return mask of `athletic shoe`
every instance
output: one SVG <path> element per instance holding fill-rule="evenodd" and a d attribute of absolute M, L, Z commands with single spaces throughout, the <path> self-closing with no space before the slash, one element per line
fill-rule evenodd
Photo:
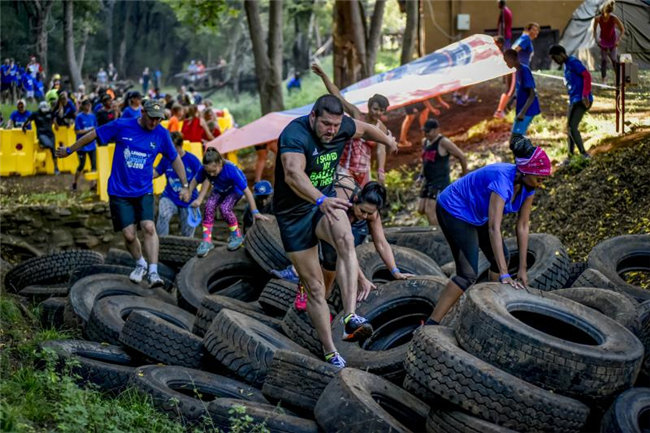
<path fill-rule="evenodd" d="M 298 284 L 298 289 L 294 302 L 294 306 L 297 311 L 306 311 L 307 307 L 307 296 L 301 284 Z"/>
<path fill-rule="evenodd" d="M 325 355 L 325 361 L 330 364 L 334 365 L 336 367 L 341 368 L 345 368 L 346 366 L 346 362 L 341 355 L 337 352 L 332 352 Z"/>
<path fill-rule="evenodd" d="M 209 251 L 213 249 L 214 245 L 210 242 L 204 241 L 202 241 L 199 245 L 197 249 L 197 256 L 199 257 L 203 257 L 207 255 Z"/>
<path fill-rule="evenodd" d="M 229 241 L 227 247 L 228 250 L 231 251 L 238 249 L 242 244 L 244 239 L 238 231 L 234 231 L 236 232 L 231 232 Z"/>
<path fill-rule="evenodd" d="M 288 267 L 282 270 L 271 270 L 271 274 L 277 278 L 285 280 L 294 283 L 299 284 L 299 279 L 298 275 L 294 272 L 292 264 L 288 266 Z"/>
<path fill-rule="evenodd" d="M 497 110 L 493 115 L 494 118 L 501 119 L 505 118 L 505 113 L 503 111 Z"/>
<path fill-rule="evenodd" d="M 131 282 L 136 283 L 140 283 L 143 279 L 147 273 L 147 268 L 146 266 L 136 265 L 135 269 L 130 273 L 129 278 Z"/>
<path fill-rule="evenodd" d="M 164 286 L 164 282 L 161 278 L 157 272 L 152 272 L 148 274 L 148 281 L 151 289 L 152 288 L 160 287 Z"/>
<path fill-rule="evenodd" d="M 341 319 L 341 323 L 344 324 L 343 335 L 342 339 L 345 341 L 363 341 L 372 335 L 373 331 L 372 325 L 365 318 L 352 313 Z"/>
<path fill-rule="evenodd" d="M 73 183 L 71 187 L 71 189 L 73 192 L 77 191 L 77 183 Z"/>

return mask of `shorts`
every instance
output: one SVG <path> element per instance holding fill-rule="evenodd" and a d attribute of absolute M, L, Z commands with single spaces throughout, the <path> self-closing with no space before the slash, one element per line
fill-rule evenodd
<path fill-rule="evenodd" d="M 261 144 L 263 145 L 255 145 L 254 147 L 255 151 L 259 151 L 264 150 L 268 147 L 267 146 L 266 144 Z"/>
<path fill-rule="evenodd" d="M 417 112 L 422 112 L 425 108 L 425 106 L 423 102 L 419 102 L 407 106 L 405 107 L 405 111 L 407 115 L 411 115 L 415 113 L 417 109 Z"/>
<path fill-rule="evenodd" d="M 336 271 L 337 251 L 330 243 L 324 241 L 320 241 L 320 259 L 322 268 L 328 271 Z M 354 246 L 356 247 L 362 244 L 366 239 L 368 237 L 369 231 L 367 224 L 362 227 L 352 225 L 352 232 L 354 239 Z"/>
<path fill-rule="evenodd" d="M 154 201 L 153 194 L 147 194 L 139 197 L 127 197 L 109 196 L 109 204 L 114 231 L 118 232 L 131 225 L 140 223 L 142 221 L 154 221 Z"/>
<path fill-rule="evenodd" d="M 55 138 L 47 134 L 41 134 L 39 135 L 38 136 L 38 141 L 40 146 L 44 148 L 52 149 L 53 151 L 55 144 Z"/>
<path fill-rule="evenodd" d="M 425 184 L 421 187 L 419 198 L 424 199 L 428 199 L 437 200 L 437 196 L 444 190 L 444 187 L 429 184 Z"/>
<path fill-rule="evenodd" d="M 25 91 L 25 96 L 27 99 L 32 98 L 34 98 L 34 91 L 32 90 L 30 91 Z"/>
<path fill-rule="evenodd" d="M 317 245 L 319 240 L 316 234 L 316 226 L 324 215 L 315 204 L 310 211 L 296 215 L 294 214 L 280 215 L 276 214 L 276 218 L 280 231 L 280 233 L 284 248 L 287 253 L 307 250 Z"/>

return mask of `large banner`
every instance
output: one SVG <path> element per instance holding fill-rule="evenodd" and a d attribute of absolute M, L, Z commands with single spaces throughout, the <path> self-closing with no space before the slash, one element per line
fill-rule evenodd
<path fill-rule="evenodd" d="M 383 73 L 365 79 L 342 90 L 344 97 L 363 111 L 367 111 L 367 100 L 373 95 L 378 93 L 387 97 L 390 103 L 390 110 L 418 102 L 507 74 L 512 72 L 506 65 L 499 49 L 494 43 L 492 37 L 485 35 L 474 35 L 407 64 Z M 295 109 L 270 113 L 241 128 L 228 131 L 208 144 L 223 153 L 276 140 L 287 124 L 296 117 L 308 114 L 311 109 L 311 104 Z"/>

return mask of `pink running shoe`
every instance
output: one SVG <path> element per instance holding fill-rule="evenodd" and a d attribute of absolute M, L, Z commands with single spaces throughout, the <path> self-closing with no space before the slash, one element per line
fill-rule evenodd
<path fill-rule="evenodd" d="M 307 296 L 301 283 L 298 284 L 298 289 L 294 303 L 294 305 L 297 311 L 306 311 L 307 307 Z"/>

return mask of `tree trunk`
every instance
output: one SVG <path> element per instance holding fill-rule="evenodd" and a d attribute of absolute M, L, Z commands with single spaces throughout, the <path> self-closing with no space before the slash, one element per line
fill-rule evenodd
<path fill-rule="evenodd" d="M 64 0 L 64 33 L 66 56 L 73 89 L 77 89 L 83 82 L 76 57 L 74 43 L 74 23 L 73 0 Z"/>
<path fill-rule="evenodd" d="M 117 66 L 119 73 L 122 77 L 126 77 L 125 63 L 127 38 L 129 27 L 130 16 L 131 8 L 133 2 L 127 0 L 124 4 L 124 18 L 122 21 L 122 31 L 120 43 L 119 48 L 118 58 L 118 62 Z"/>
<path fill-rule="evenodd" d="M 79 48 L 79 52 L 77 56 L 79 72 L 83 81 L 83 67 L 84 63 L 87 44 L 89 37 L 90 29 L 86 25 L 83 32 L 82 43 Z"/>
<path fill-rule="evenodd" d="M 240 14 L 236 22 L 232 32 L 232 43 L 228 60 L 230 67 L 226 80 L 230 82 L 233 96 L 236 102 L 239 102 L 239 85 L 240 71 L 241 57 L 243 57 L 242 42 L 243 14 Z M 225 71 L 220 71 L 222 77 L 226 76 Z"/>
<path fill-rule="evenodd" d="M 374 75 L 376 59 L 381 39 L 381 30 L 385 7 L 385 0 L 377 0 L 371 20 L 370 28 L 367 45 L 367 58 L 366 62 L 369 73 L 369 75 Z"/>
<path fill-rule="evenodd" d="M 114 61 L 114 39 L 113 20 L 114 12 L 115 0 L 106 0 L 104 4 L 104 9 L 106 18 L 106 22 L 105 29 L 106 27 L 107 47 L 107 66 Z"/>
<path fill-rule="evenodd" d="M 36 34 L 36 54 L 46 76 L 48 69 L 48 25 L 54 1 L 52 0 L 32 0 L 23 2 L 30 20 L 32 33 Z"/>
<path fill-rule="evenodd" d="M 403 38 L 403 43 L 401 57 L 401 65 L 405 64 L 413 60 L 413 55 L 417 36 L 418 26 L 419 1 L 414 0 L 412 1 L 406 1 L 406 23 Z"/>
<path fill-rule="evenodd" d="M 340 89 L 369 76 L 366 60 L 366 42 L 365 20 L 362 7 L 358 0 L 336 0 L 334 7 L 334 28 L 332 33 L 334 40 L 334 82 Z"/>
<path fill-rule="evenodd" d="M 309 70 L 310 64 L 310 35 L 313 13 L 312 14 L 314 0 L 301 0 L 297 2 L 299 9 L 294 15 L 294 21 L 295 39 L 293 49 L 293 66 L 296 72 L 303 72 Z"/>

